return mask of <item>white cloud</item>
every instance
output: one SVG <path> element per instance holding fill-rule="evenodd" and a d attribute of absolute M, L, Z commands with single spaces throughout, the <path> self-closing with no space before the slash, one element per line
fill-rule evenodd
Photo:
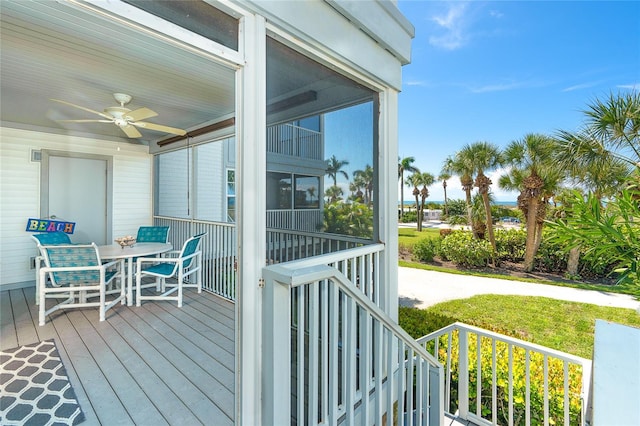
<path fill-rule="evenodd" d="M 429 86 L 429 83 L 425 82 L 426 81 L 414 80 L 408 80 L 410 81 L 406 81 L 404 84 L 408 86 L 420 86 L 424 87 Z"/>
<path fill-rule="evenodd" d="M 466 15 L 467 3 L 454 3 L 448 5 L 448 9 L 443 13 L 438 15 L 434 15 L 431 20 L 436 23 L 441 32 L 439 35 L 433 35 L 429 37 L 429 43 L 434 46 L 448 50 L 454 50 L 463 46 L 467 40 L 464 30 L 466 26 Z"/>
<path fill-rule="evenodd" d="M 636 83 L 623 85 L 618 85 L 616 86 L 617 88 L 635 90 L 640 90 L 640 82 Z"/>
<path fill-rule="evenodd" d="M 488 85 L 472 88 L 470 88 L 471 92 L 476 93 L 483 93 L 503 91 L 511 90 L 515 89 L 520 88 L 526 85 L 525 83 L 513 82 L 512 83 L 496 84 L 492 85 Z"/>
<path fill-rule="evenodd" d="M 562 90 L 562 92 L 567 92 L 584 89 L 591 88 L 601 83 L 599 82 L 591 82 L 587 83 L 584 83 L 571 86 Z"/>

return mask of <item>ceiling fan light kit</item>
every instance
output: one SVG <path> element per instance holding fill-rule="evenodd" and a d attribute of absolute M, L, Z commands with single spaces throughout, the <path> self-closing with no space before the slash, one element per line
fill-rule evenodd
<path fill-rule="evenodd" d="M 55 99 L 50 100 L 57 102 L 93 113 L 104 118 L 102 119 L 58 120 L 60 122 L 88 122 L 111 123 L 116 125 L 130 138 L 141 138 L 142 134 L 135 128 L 138 127 L 150 130 L 183 136 L 186 134 L 186 130 L 148 122 L 140 121 L 159 115 L 154 111 L 146 107 L 142 107 L 134 110 L 124 107 L 132 100 L 132 96 L 124 93 L 113 93 L 115 100 L 121 105 L 104 108 L 104 112 L 100 112 L 64 101 Z"/>

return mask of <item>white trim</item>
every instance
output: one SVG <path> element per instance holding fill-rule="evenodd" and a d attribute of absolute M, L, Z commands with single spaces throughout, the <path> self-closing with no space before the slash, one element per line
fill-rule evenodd
<path fill-rule="evenodd" d="M 380 281 L 387 284 L 380 290 L 385 299 L 382 304 L 383 308 L 396 322 L 398 313 L 398 272 L 397 251 L 398 247 L 397 220 L 398 179 L 397 174 L 398 130 L 398 92 L 393 89 L 388 89 L 379 94 L 380 111 L 378 129 L 378 182 L 379 186 L 378 201 L 378 213 L 379 237 L 385 244 L 386 248 L 382 254 Z"/>
<path fill-rule="evenodd" d="M 266 197 L 264 189 L 264 179 L 266 172 L 266 41 L 265 19 L 260 16 L 246 16 L 241 24 L 244 32 L 241 42 L 246 53 L 246 65 L 236 72 L 236 147 L 236 197 L 238 241 L 238 287 L 236 314 L 236 409 L 235 423 L 260 426 L 262 422 L 262 293 L 259 287 L 266 248 L 264 234 L 266 227 Z"/>
<path fill-rule="evenodd" d="M 65 4 L 79 9 L 83 9 L 144 33 L 182 49 L 236 69 L 244 63 L 243 54 L 204 37 L 194 33 L 189 30 L 130 5 L 117 0 L 106 2 L 102 0 L 86 0 L 82 2 L 78 0 L 64 0 Z"/>

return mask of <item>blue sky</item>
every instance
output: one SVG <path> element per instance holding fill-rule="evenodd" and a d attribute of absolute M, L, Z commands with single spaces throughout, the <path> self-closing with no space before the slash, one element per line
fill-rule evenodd
<path fill-rule="evenodd" d="M 403 87 L 399 97 L 399 155 L 416 157 L 414 165 L 437 176 L 446 157 L 452 155 L 464 145 L 478 141 L 488 141 L 501 147 L 530 133 L 554 134 L 558 130 L 577 131 L 583 120 L 582 112 L 594 98 L 604 99 L 611 93 L 640 89 L 640 1 L 586 1 L 493 1 L 400 1 L 398 7 L 414 26 L 416 34 L 412 44 L 412 62 L 403 68 Z M 454 177 L 449 183 L 447 191 L 450 198 L 463 198 L 458 178 Z M 514 201 L 517 194 L 505 192 L 493 185 L 494 196 L 499 201 Z M 444 200 L 441 182 L 431 186 L 429 200 Z M 491 177 L 497 183 L 498 171 Z"/>

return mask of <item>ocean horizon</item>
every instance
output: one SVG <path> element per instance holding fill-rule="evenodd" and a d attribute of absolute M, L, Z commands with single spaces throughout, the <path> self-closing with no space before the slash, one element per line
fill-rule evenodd
<path fill-rule="evenodd" d="M 510 207 L 516 207 L 517 205 L 517 201 L 495 201 L 491 204 Z M 444 205 L 444 201 L 438 200 L 430 200 L 426 199 L 425 204 L 430 203 L 435 203 L 439 204 Z M 405 200 L 404 203 L 405 206 L 411 206 L 415 205 L 415 200 L 411 201 L 409 200 Z M 398 205 L 400 205 L 400 201 L 398 201 Z"/>

